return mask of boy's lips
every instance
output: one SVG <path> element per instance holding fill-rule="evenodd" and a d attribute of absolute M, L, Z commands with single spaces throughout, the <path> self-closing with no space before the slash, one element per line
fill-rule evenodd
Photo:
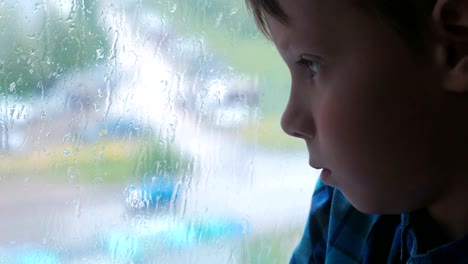
<path fill-rule="evenodd" d="M 323 180 L 324 177 L 328 177 L 331 173 L 331 170 L 322 166 L 318 165 L 318 164 L 311 160 L 310 159 L 309 164 L 312 168 L 319 170 L 322 170 L 320 174 L 320 176 Z"/>
<path fill-rule="evenodd" d="M 330 170 L 328 169 L 323 167 L 312 161 L 309 161 L 310 168 L 311 167 L 315 169 L 320 170 L 322 169 L 325 170 Z"/>
<path fill-rule="evenodd" d="M 310 167 L 311 167 L 318 170 L 323 169 L 323 167 L 319 166 L 309 163 Z"/>

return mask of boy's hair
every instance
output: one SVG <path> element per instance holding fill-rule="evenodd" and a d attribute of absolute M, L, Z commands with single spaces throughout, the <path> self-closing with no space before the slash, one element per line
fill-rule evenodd
<path fill-rule="evenodd" d="M 427 48 L 425 44 L 430 30 L 430 20 L 435 3 L 435 0 L 342 0 L 345 1 L 351 1 L 359 7 L 363 8 L 367 11 L 371 11 L 381 17 L 395 29 L 408 44 L 412 48 L 416 51 L 421 52 Z M 268 14 L 274 17 L 283 23 L 287 24 L 289 18 L 277 1 L 278 0 L 245 0 L 254 15 L 255 21 L 258 27 L 266 37 L 271 38 L 268 26 L 265 20 L 265 15 Z"/>

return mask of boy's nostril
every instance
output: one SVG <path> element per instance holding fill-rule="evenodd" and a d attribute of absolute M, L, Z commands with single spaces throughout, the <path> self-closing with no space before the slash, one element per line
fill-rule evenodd
<path fill-rule="evenodd" d="M 284 115 L 281 121 L 281 127 L 284 132 L 288 135 L 293 137 L 305 139 L 309 139 L 313 138 L 313 134 L 315 133 L 315 129 L 312 121 L 310 120 L 305 120 L 308 119 L 304 116 L 302 115 L 297 115 L 293 116 L 296 118 L 289 118 L 288 116 Z"/>
<path fill-rule="evenodd" d="M 303 134 L 297 133 L 292 133 L 292 136 L 300 138 L 303 138 L 305 136 Z"/>
<path fill-rule="evenodd" d="M 305 139 L 310 139 L 314 136 L 305 133 L 297 132 L 292 132 L 290 133 L 286 133 L 289 135 L 293 137 Z"/>

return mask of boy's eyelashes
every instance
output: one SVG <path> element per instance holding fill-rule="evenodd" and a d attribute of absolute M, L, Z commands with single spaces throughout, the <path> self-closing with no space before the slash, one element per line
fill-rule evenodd
<path fill-rule="evenodd" d="M 306 67 L 309 72 L 314 76 L 317 74 L 321 67 L 321 63 L 315 60 L 303 57 L 296 63 L 302 67 Z"/>

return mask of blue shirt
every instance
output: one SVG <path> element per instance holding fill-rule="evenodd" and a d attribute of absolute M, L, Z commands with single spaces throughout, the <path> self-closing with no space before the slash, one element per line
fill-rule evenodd
<path fill-rule="evenodd" d="M 410 264 L 468 264 L 468 235 L 456 241 L 451 241 L 445 237 L 437 225 L 424 210 L 400 215 L 368 215 L 357 211 L 337 189 L 325 185 L 319 181 L 313 195 L 311 209 L 304 234 L 291 259 L 290 264 L 362 264 L 378 264 L 382 263 L 395 264 L 403 263 Z M 426 230 L 431 230 L 430 234 Z"/>

